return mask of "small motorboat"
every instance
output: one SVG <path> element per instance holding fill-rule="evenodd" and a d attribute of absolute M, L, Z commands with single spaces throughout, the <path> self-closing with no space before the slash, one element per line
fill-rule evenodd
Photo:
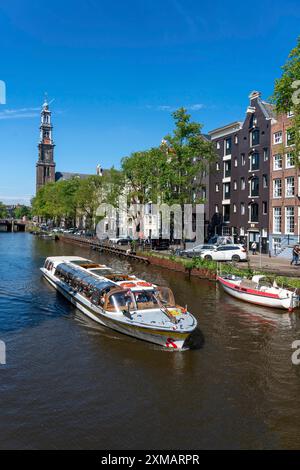
<path fill-rule="evenodd" d="M 63 256 L 47 258 L 41 270 L 47 281 L 69 300 L 73 304 L 89 317 L 100 324 L 125 334 L 173 349 L 188 349 L 187 341 L 197 326 L 197 319 L 184 308 L 176 304 L 172 292 L 169 288 L 155 285 L 138 278 L 133 275 L 117 272 L 108 267 L 80 257 Z"/>
<path fill-rule="evenodd" d="M 223 275 L 225 276 L 218 275 L 217 279 L 227 293 L 238 299 L 255 304 L 268 307 L 291 310 L 299 307 L 299 297 L 296 292 L 288 289 L 279 287 L 274 280 L 273 284 L 267 280 L 266 276 L 262 275 L 254 275 L 251 280 L 233 275 Z"/>

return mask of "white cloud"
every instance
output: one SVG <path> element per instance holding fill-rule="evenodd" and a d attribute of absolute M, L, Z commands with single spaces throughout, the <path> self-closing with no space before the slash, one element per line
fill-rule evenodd
<path fill-rule="evenodd" d="M 18 204 L 30 205 L 31 198 L 33 197 L 32 195 L 14 196 L 8 196 L 0 195 L 0 201 L 4 203 L 5 204 Z"/>
<path fill-rule="evenodd" d="M 176 110 L 181 107 L 184 107 L 186 110 L 191 111 L 198 111 L 206 107 L 204 104 L 200 103 L 193 103 L 195 104 L 181 105 L 176 105 L 178 106 L 170 105 L 147 105 L 146 108 L 158 111 L 161 111 L 172 112 Z"/>
<path fill-rule="evenodd" d="M 31 118 L 36 117 L 39 115 L 40 108 L 37 108 L 33 107 L 31 108 L 26 108 L 10 109 L 6 109 L 2 111 L 0 111 L 0 120 L 11 119 Z"/>

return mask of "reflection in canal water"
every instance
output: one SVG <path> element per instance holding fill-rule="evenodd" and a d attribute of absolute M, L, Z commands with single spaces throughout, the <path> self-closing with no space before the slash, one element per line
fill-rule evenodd
<path fill-rule="evenodd" d="M 107 256 L 72 245 L 41 240 L 26 234 L 0 234 L 0 339 L 6 342 L 7 366 L 0 366 L 1 428 L 0 448 L 98 448 L 103 449 L 170 448 L 294 448 L 300 446 L 300 367 L 291 364 L 292 342 L 300 337 L 299 313 L 289 315 L 243 303 L 228 296 L 212 282 L 195 279 L 188 280 L 183 274 Z M 186 305 L 197 318 L 204 343 L 201 348 L 180 353 L 166 351 L 154 345 L 119 334 L 97 325 L 84 316 L 42 279 L 39 269 L 47 255 L 83 255 L 110 265 L 116 269 L 134 273 L 152 282 L 169 286 L 175 292 L 178 303 Z"/>

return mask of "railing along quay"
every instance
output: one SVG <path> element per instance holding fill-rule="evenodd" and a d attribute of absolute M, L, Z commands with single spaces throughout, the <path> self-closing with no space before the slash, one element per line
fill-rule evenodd
<path fill-rule="evenodd" d="M 107 252 L 119 256 L 121 256 L 143 262 L 149 264 L 148 258 L 137 255 L 132 253 L 128 253 L 125 249 L 119 248 L 105 243 L 101 243 L 98 239 L 92 239 L 80 236 L 65 234 L 61 235 L 60 233 L 59 238 L 63 240 L 73 242 L 81 245 L 88 246 L 97 251 L 103 252 Z"/>

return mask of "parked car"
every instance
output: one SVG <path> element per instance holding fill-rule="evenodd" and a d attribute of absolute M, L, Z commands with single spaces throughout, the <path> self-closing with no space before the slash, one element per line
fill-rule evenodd
<path fill-rule="evenodd" d="M 212 250 L 214 249 L 214 245 L 210 244 L 201 244 L 191 248 L 183 250 L 176 250 L 176 254 L 183 257 L 187 257 L 191 258 L 193 257 L 200 256 L 201 252 L 208 250 Z"/>
<path fill-rule="evenodd" d="M 111 238 L 109 239 L 111 243 L 119 245 L 126 245 L 132 242 L 134 240 L 130 237 L 129 236 L 125 237 L 119 237 Z"/>
<path fill-rule="evenodd" d="M 233 244 L 234 242 L 234 240 L 232 236 L 223 236 L 215 235 L 208 240 L 208 244 L 219 245 L 229 244 Z"/>
<path fill-rule="evenodd" d="M 231 244 L 232 245 L 226 244 L 228 245 L 222 245 L 216 246 L 211 250 L 207 250 L 203 251 L 200 255 L 202 259 L 220 261 L 234 261 L 238 262 L 247 260 L 247 252 L 243 245 Z"/>
<path fill-rule="evenodd" d="M 169 250 L 170 246 L 170 240 L 168 239 L 164 239 L 161 238 L 157 239 L 151 239 L 151 241 L 150 245 L 152 250 Z"/>

